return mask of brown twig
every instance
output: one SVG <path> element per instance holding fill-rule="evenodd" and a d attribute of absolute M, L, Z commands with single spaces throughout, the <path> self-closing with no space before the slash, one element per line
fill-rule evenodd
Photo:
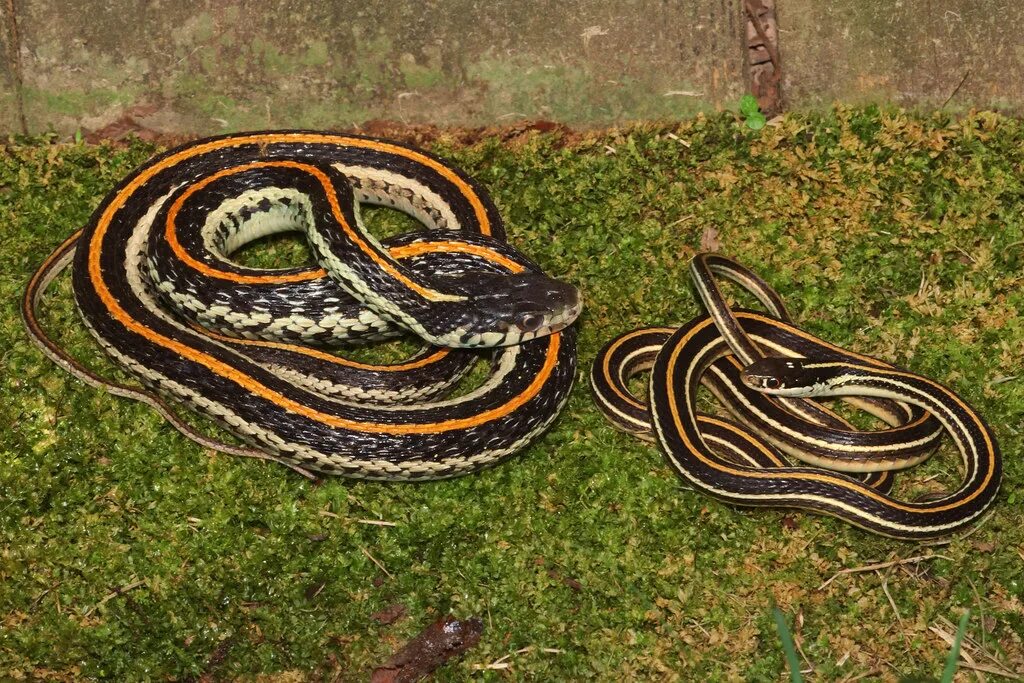
<path fill-rule="evenodd" d="M 888 589 L 887 578 L 879 571 L 878 573 L 882 581 L 882 589 L 890 605 L 893 610 L 902 636 L 909 647 L 909 640 L 906 634 L 906 628 L 896 604 Z"/>
<path fill-rule="evenodd" d="M 929 554 L 885 562 L 844 569 L 840 570 L 818 587 L 818 590 L 822 590 L 840 576 L 848 574 L 867 572 L 890 567 L 918 563 L 925 560 L 936 559 L 940 559 L 953 560 L 950 557 L 938 554 Z"/>
<path fill-rule="evenodd" d="M 968 69 L 955 88 L 943 102 L 940 106 L 940 109 L 944 108 L 956 95 L 960 90 L 966 81 L 969 77 L 971 73 L 970 69 Z"/>

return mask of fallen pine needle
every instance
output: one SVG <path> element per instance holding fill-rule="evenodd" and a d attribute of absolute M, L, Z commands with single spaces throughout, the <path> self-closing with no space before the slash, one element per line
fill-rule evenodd
<path fill-rule="evenodd" d="M 85 612 L 83 616 L 88 616 L 94 611 L 110 600 L 122 594 L 135 589 L 145 584 L 145 581 L 141 580 L 136 580 L 116 589 L 104 597 L 95 605 L 91 607 Z"/>
<path fill-rule="evenodd" d="M 398 523 L 383 520 L 365 519 L 356 519 L 356 523 L 379 526 L 394 527 L 398 526 Z M 319 510 L 318 514 L 322 516 L 337 519 L 346 519 L 341 515 L 325 510 Z"/>
<path fill-rule="evenodd" d="M 388 527 L 395 527 L 399 525 L 394 522 L 386 521 L 382 520 L 362 519 L 357 519 L 357 523 L 369 525 L 383 526 Z"/>
<path fill-rule="evenodd" d="M 382 563 L 374 557 L 363 547 L 359 546 L 359 550 L 379 568 L 390 578 L 394 578 L 392 574 L 388 571 Z"/>

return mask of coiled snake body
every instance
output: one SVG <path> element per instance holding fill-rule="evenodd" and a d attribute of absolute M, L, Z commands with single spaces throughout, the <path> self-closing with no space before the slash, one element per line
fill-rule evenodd
<path fill-rule="evenodd" d="M 488 195 L 463 173 L 428 154 L 400 144 L 355 136 L 290 131 L 240 134 L 191 143 L 153 159 L 126 178 L 98 207 L 87 227 L 63 243 L 38 270 L 28 286 L 21 311 L 31 336 L 51 358 L 86 381 L 155 406 L 191 437 L 217 447 L 176 418 L 163 396 L 201 411 L 259 450 L 307 469 L 367 479 L 434 479 L 460 475 L 496 463 L 520 449 L 551 423 L 566 400 L 575 373 L 575 337 L 569 325 L 581 310 L 578 290 L 544 275 L 538 267 L 504 242 L 504 228 Z M 72 261 L 75 298 L 86 324 L 111 357 L 156 393 L 110 383 L 83 368 L 46 334 L 37 320 L 36 307 L 49 282 Z M 244 266 L 230 259 L 233 250 L 265 234 L 303 229 L 318 265 L 269 271 Z M 376 366 L 346 361 L 324 349 L 341 341 L 369 341 L 394 336 L 409 330 L 434 346 L 395 366 Z M 359 203 L 393 205 L 430 228 L 380 243 L 361 226 Z M 492 348 L 492 374 L 477 388 L 455 398 L 442 397 L 479 355 L 449 347 Z"/>

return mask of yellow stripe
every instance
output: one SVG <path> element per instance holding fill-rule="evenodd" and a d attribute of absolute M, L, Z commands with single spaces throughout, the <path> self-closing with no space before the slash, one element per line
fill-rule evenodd
<path fill-rule="evenodd" d="M 648 333 L 652 333 L 661 332 L 671 334 L 676 330 L 672 328 L 643 328 L 629 333 L 619 338 L 609 349 L 604 358 L 602 369 L 606 382 L 619 399 L 628 404 L 642 410 L 647 407 L 638 401 L 633 397 L 625 394 L 617 387 L 617 382 L 613 381 L 610 365 L 610 360 L 613 355 L 625 342 Z"/>
<path fill-rule="evenodd" d="M 696 326 L 676 344 L 669 359 L 667 374 L 666 391 L 675 428 L 690 452 L 706 465 L 721 472 L 741 477 L 763 479 L 786 477 L 816 481 L 858 491 L 884 505 L 913 514 L 929 514 L 954 509 L 976 498 L 989 485 L 994 469 L 994 449 L 985 429 L 981 428 L 989 454 L 989 466 L 986 478 L 981 486 L 968 496 L 947 505 L 933 508 L 923 511 L 906 506 L 895 500 L 881 495 L 867 487 L 853 485 L 846 481 L 833 477 L 811 473 L 789 472 L 783 474 L 772 472 L 746 471 L 736 469 L 707 458 L 704 454 L 702 448 L 697 448 L 689 439 L 683 426 L 680 412 L 678 408 L 674 383 L 674 369 L 678 362 L 680 352 L 690 338 L 714 322 L 709 319 Z M 961 401 L 954 395 L 938 385 L 934 385 L 952 398 L 979 424 L 977 416 Z M 893 371 L 886 371 L 890 374 L 921 379 L 915 375 Z M 689 409 L 688 396 L 684 396 L 687 403 L 687 413 Z"/>
<path fill-rule="evenodd" d="M 715 424 L 720 427 L 732 432 L 760 451 L 774 463 L 777 467 L 783 467 L 787 464 L 779 459 L 778 455 L 768 448 L 760 441 L 752 438 L 751 434 L 726 421 L 721 420 L 712 416 L 698 416 L 699 421 Z"/>

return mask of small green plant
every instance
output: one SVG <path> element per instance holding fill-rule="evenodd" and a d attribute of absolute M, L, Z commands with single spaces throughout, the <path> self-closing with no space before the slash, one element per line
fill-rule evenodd
<path fill-rule="evenodd" d="M 765 126 L 767 121 L 765 116 L 760 110 L 757 99 L 752 94 L 746 94 L 741 98 L 739 106 L 740 113 L 745 117 L 745 125 L 752 130 L 760 130 Z"/>
<path fill-rule="evenodd" d="M 788 627 L 784 614 L 778 607 L 773 607 L 772 612 L 790 671 L 792 683 L 802 683 L 802 677 L 793 639 Z M 951 683 L 957 670 L 960 649 L 966 630 L 970 615 L 970 610 L 966 610 L 960 619 L 956 636 L 946 660 L 945 666 L 939 683 Z M 909 683 L 920 680 L 915 678 L 913 679 L 902 679 L 903 683 Z M 924 683 L 926 679 L 919 679 Z"/>

